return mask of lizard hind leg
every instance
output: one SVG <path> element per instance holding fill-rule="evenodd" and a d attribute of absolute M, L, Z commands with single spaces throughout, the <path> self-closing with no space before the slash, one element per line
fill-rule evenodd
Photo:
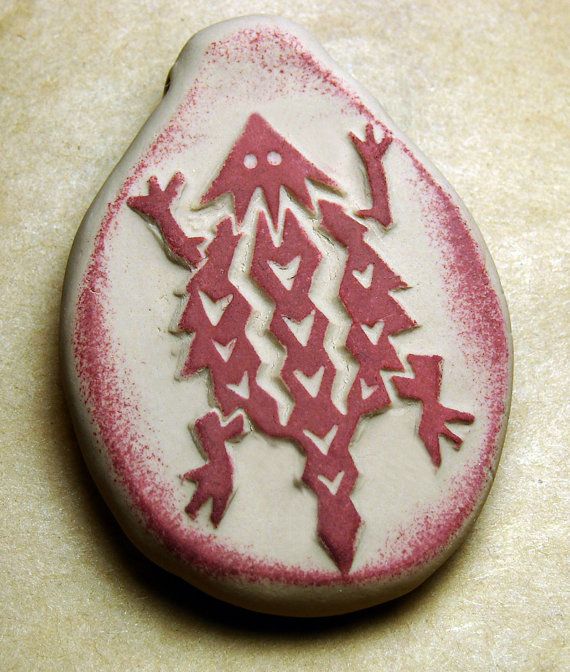
<path fill-rule="evenodd" d="M 212 499 L 212 511 L 210 517 L 212 523 L 216 528 L 223 518 L 234 492 L 234 484 L 233 480 L 234 468 L 226 446 L 226 441 L 238 441 L 245 433 L 244 415 L 239 414 L 224 424 L 220 415 L 215 411 L 211 411 L 197 420 L 194 426 L 194 434 L 207 462 L 202 466 L 187 472 L 182 476 L 182 481 L 194 481 L 198 486 L 185 510 L 193 520 L 201 508 L 208 500 Z"/>

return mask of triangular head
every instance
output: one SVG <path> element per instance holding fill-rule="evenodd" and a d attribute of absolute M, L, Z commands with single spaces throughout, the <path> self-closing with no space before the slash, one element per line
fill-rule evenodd
<path fill-rule="evenodd" d="M 284 186 L 303 206 L 312 212 L 313 208 L 310 196 L 306 184 L 307 179 L 321 184 L 338 191 L 336 183 L 308 160 L 279 134 L 258 114 L 254 113 L 249 118 L 242 134 L 233 147 L 220 171 L 201 200 L 202 206 L 226 193 L 232 193 L 236 216 L 239 223 L 243 221 L 253 193 L 258 187 L 262 188 L 274 226 L 277 225 L 280 187 Z"/>

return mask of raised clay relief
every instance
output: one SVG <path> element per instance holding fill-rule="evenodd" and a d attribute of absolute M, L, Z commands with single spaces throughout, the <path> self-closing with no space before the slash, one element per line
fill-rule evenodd
<path fill-rule="evenodd" d="M 247 607 L 275 613 L 306 615 L 339 613 L 381 602 L 408 591 L 428 576 L 454 550 L 487 494 L 503 440 L 510 390 L 510 341 L 506 310 L 494 268 L 470 218 L 450 188 L 391 123 L 378 105 L 343 74 L 301 28 L 277 18 L 250 17 L 216 25 L 191 39 L 174 67 L 169 92 L 111 177 L 84 220 L 68 266 L 62 323 L 66 382 L 82 448 L 94 476 L 127 533 L 152 558 L 211 594 Z"/>
<path fill-rule="evenodd" d="M 217 223 L 214 237 L 201 253 L 202 237 L 188 237 L 171 214 L 171 205 L 186 181 L 178 172 L 163 191 L 154 176 L 150 178 L 148 195 L 128 198 L 128 205 L 157 225 L 170 252 L 194 271 L 187 287 L 187 296 L 178 327 L 193 337 L 181 373 L 187 377 L 207 367 L 220 413 L 210 412 L 196 421 L 195 430 L 209 463 L 184 475 L 198 485 L 186 510 L 193 517 L 204 503 L 212 499 L 211 523 L 219 524 L 233 492 L 232 465 L 224 443 L 243 435 L 246 417 L 267 436 L 292 440 L 307 458 L 302 481 L 315 494 L 318 504 L 317 536 L 342 572 L 350 571 L 362 520 L 350 499 L 358 474 L 349 449 L 359 421 L 368 415 L 384 411 L 391 403 L 381 370 L 405 371 L 390 338 L 418 326 L 389 293 L 407 286 L 365 241 L 366 224 L 348 215 L 339 204 L 323 199 L 313 203 L 307 188 L 308 180 L 336 189 L 337 184 L 308 161 L 256 113 L 248 119 L 247 124 L 201 204 L 229 192 L 235 207 L 235 227 L 230 217 Z M 338 295 L 352 323 L 344 348 L 346 357 L 352 356 L 359 370 L 348 391 L 346 408 L 338 408 L 332 399 L 332 386 L 338 373 L 325 348 L 329 321 L 310 298 L 314 275 L 324 253 L 310 239 L 291 209 L 279 218 L 280 190 L 284 189 L 311 214 L 319 212 L 320 227 L 310 226 L 345 248 L 348 254 Z M 245 333 L 253 308 L 228 278 L 236 247 L 242 235 L 253 237 L 250 269 L 244 269 L 275 306 L 267 338 L 274 337 L 286 353 L 278 378 L 291 397 L 291 411 L 285 423 L 279 417 L 277 401 L 257 380 L 262 360 Z M 447 408 L 439 402 L 443 359 L 436 355 L 409 355 L 414 378 L 391 377 L 400 396 L 423 403 L 419 434 L 436 467 L 441 463 L 439 436 L 448 437 L 458 448 L 463 441 L 445 425 L 450 422 L 473 423 L 473 415 Z M 372 124 L 366 125 L 366 142 L 351 134 L 352 140 L 364 160 L 373 207 L 356 213 L 386 228 L 392 223 L 386 177 L 381 160 L 392 139 L 388 134 L 376 143 Z M 253 230 L 242 232 L 243 221 L 256 189 L 260 189 L 270 217 L 258 206 Z"/>

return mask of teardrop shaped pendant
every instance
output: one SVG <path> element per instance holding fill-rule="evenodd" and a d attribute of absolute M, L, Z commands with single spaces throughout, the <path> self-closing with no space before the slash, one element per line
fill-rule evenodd
<path fill-rule="evenodd" d="M 324 615 L 356 610 L 397 597 L 421 583 L 454 551 L 477 515 L 491 485 L 505 433 L 510 398 L 512 358 L 507 310 L 494 266 L 475 225 L 451 187 L 389 119 L 376 101 L 344 73 L 303 29 L 283 19 L 253 16 L 216 24 L 192 38 L 173 67 L 167 93 L 93 203 L 80 228 L 69 260 L 62 310 L 62 350 L 68 399 L 84 455 L 96 482 L 127 534 L 150 558 L 212 595 L 251 609 L 279 614 Z"/>

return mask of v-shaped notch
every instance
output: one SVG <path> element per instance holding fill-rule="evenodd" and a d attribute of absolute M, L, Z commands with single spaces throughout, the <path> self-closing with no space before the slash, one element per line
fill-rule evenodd
<path fill-rule="evenodd" d="M 248 374 L 246 371 L 238 384 L 227 384 L 227 388 L 239 396 L 245 399 L 249 399 L 250 394 L 249 385 Z"/>
<path fill-rule="evenodd" d="M 379 341 L 384 325 L 384 321 L 380 320 L 374 324 L 370 326 L 365 324 L 361 324 L 361 328 L 368 338 L 373 345 L 377 345 Z"/>
<path fill-rule="evenodd" d="M 325 475 L 318 475 L 318 480 L 325 485 L 332 495 L 336 495 L 339 489 L 343 479 L 345 471 L 340 471 L 333 480 L 328 479 Z"/>
<path fill-rule="evenodd" d="M 199 290 L 199 295 L 205 312 L 211 324 L 215 327 L 219 323 L 225 311 L 231 302 L 233 298 L 232 294 L 227 295 L 217 300 L 214 300 L 203 291 Z"/>
<path fill-rule="evenodd" d="M 321 366 L 317 372 L 310 377 L 299 370 L 294 370 L 294 375 L 307 391 L 311 397 L 316 398 L 319 392 L 324 373 L 324 366 Z"/>
<path fill-rule="evenodd" d="M 367 289 L 371 287 L 373 276 L 374 268 L 373 264 L 369 264 L 364 270 L 365 271 L 360 271 L 356 269 L 353 270 L 352 273 L 355 278 L 363 287 Z"/>
<path fill-rule="evenodd" d="M 361 377 L 360 381 L 361 385 L 361 395 L 363 400 L 366 400 L 371 397 L 378 388 L 378 385 L 369 386 Z"/>
<path fill-rule="evenodd" d="M 284 322 L 295 337 L 303 346 L 307 345 L 310 338 L 315 316 L 315 312 L 313 311 L 299 322 L 295 321 L 283 315 Z"/>
<path fill-rule="evenodd" d="M 338 429 L 338 425 L 333 425 L 326 435 L 322 437 L 318 436 L 309 430 L 303 430 L 303 432 L 315 445 L 324 455 L 327 455 L 331 445 L 336 435 Z"/>
<path fill-rule="evenodd" d="M 213 344 L 221 358 L 227 363 L 232 355 L 235 345 L 237 341 L 237 338 L 232 338 L 228 343 L 224 345 L 214 340 L 213 339 Z"/>
<path fill-rule="evenodd" d="M 272 260 L 268 261 L 268 265 L 281 283 L 287 290 L 291 290 L 297 274 L 301 260 L 301 256 L 297 256 L 288 263 L 289 264 L 283 265 L 278 264 Z"/>

